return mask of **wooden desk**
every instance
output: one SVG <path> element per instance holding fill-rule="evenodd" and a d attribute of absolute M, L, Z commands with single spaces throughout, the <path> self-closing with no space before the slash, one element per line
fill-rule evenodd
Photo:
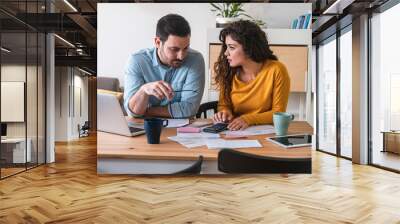
<path fill-rule="evenodd" d="M 144 135 L 133 137 L 127 137 L 101 132 L 97 132 L 98 174 L 105 174 L 113 173 L 118 174 L 167 174 L 172 173 L 187 167 L 195 161 L 199 155 L 203 155 L 204 159 L 202 173 L 206 173 L 210 174 L 219 173 L 217 169 L 217 160 L 218 150 L 214 149 L 209 149 L 205 146 L 189 149 L 175 142 L 168 139 L 167 137 L 176 135 L 176 128 L 164 128 L 162 134 L 160 144 L 151 145 L 147 143 L 146 136 Z M 311 157 L 311 147 L 306 147 L 286 149 L 264 139 L 267 137 L 275 135 L 269 135 L 249 136 L 249 139 L 257 139 L 263 146 L 263 148 L 256 148 L 236 149 L 238 150 L 259 155 L 296 158 L 307 158 Z M 305 122 L 292 122 L 289 128 L 289 134 L 302 133 L 313 133 L 312 127 Z"/>

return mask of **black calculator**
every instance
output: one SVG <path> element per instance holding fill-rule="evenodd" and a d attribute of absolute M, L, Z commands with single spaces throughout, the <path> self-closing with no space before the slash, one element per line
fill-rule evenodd
<path fill-rule="evenodd" d="M 213 125 L 205 128 L 202 130 L 205 132 L 214 133 L 218 133 L 229 129 L 227 128 L 228 124 L 228 123 L 217 123 Z"/>

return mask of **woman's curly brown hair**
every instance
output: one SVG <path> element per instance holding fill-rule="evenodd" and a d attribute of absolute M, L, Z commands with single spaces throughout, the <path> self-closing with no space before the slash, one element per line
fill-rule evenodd
<path fill-rule="evenodd" d="M 222 48 L 217 61 L 214 65 L 214 71 L 216 71 L 215 82 L 218 86 L 220 91 L 223 91 L 225 101 L 228 105 L 232 105 L 231 98 L 232 83 L 234 75 L 239 72 L 238 67 L 232 69 L 230 66 L 226 56 L 224 54 L 227 48 L 225 41 L 225 37 L 229 36 L 241 45 L 246 55 L 252 60 L 258 63 L 261 63 L 268 59 L 277 60 L 277 57 L 273 53 L 269 46 L 266 34 L 257 24 L 247 20 L 242 20 L 228 24 L 227 28 L 222 29 L 219 36 L 219 39 L 222 43 Z"/>

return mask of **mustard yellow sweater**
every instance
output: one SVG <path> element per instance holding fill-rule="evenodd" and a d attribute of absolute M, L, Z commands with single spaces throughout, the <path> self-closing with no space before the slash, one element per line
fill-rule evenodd
<path fill-rule="evenodd" d="M 242 117 L 249 125 L 264 124 L 272 124 L 273 112 L 285 112 L 287 106 L 290 88 L 290 79 L 285 65 L 278 61 L 274 60 L 268 60 L 263 66 L 261 70 L 257 75 L 256 78 L 248 83 L 242 82 L 236 74 L 233 80 L 231 96 L 232 105 L 228 105 L 223 98 L 223 93 L 221 89 L 219 97 L 218 111 L 229 111 L 233 113 L 235 117 L 238 116 Z"/>

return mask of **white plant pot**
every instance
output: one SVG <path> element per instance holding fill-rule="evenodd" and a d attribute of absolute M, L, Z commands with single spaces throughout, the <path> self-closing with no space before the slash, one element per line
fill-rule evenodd
<path fill-rule="evenodd" d="M 223 28 L 227 26 L 227 24 L 231 23 L 232 22 L 238 21 L 241 19 L 236 17 L 234 18 L 218 17 L 216 19 L 216 27 L 219 28 Z"/>

